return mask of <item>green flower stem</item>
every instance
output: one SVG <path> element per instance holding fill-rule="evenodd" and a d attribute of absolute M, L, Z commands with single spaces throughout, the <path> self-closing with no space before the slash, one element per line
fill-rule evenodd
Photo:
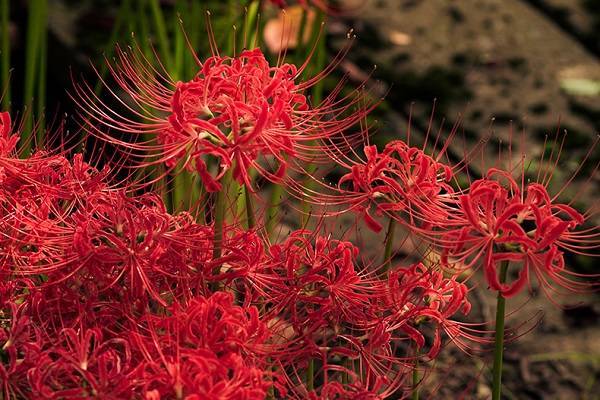
<path fill-rule="evenodd" d="M 213 259 L 217 259 L 221 256 L 222 248 L 222 244 L 224 237 L 224 228 L 226 221 L 226 217 L 225 212 L 227 208 L 228 204 L 230 188 L 232 181 L 232 171 L 230 168 L 222 178 L 221 181 L 222 188 L 217 194 L 215 203 L 214 226 L 214 244 Z"/>
<path fill-rule="evenodd" d="M 310 359 L 308 363 L 307 372 L 307 390 L 311 392 L 314 388 L 314 359 Z"/>
<path fill-rule="evenodd" d="M 505 312 L 505 304 L 506 300 L 499 292 L 497 298 L 496 314 L 495 337 L 494 359 L 493 370 L 492 400 L 501 400 L 501 384 L 503 360 L 504 340 Z M 509 262 L 504 260 L 501 265 L 500 274 L 500 283 L 504 283 L 506 281 Z"/>
<path fill-rule="evenodd" d="M 135 20 L 135 15 L 132 15 L 130 0 L 123 0 L 118 10 L 110 37 L 105 50 L 105 58 L 110 59 L 114 52 L 115 45 L 123 28 L 124 23 L 127 21 L 130 23 Z M 104 79 L 108 71 L 108 65 L 104 61 L 100 67 L 99 76 Z M 98 79 L 94 91 L 96 95 L 100 94 L 104 86 L 102 83 L 102 79 Z M 131 34 L 131 27 L 127 27 L 130 31 Z"/>
<path fill-rule="evenodd" d="M 180 0 L 175 1 L 175 11 L 173 21 L 174 48 L 173 50 L 174 54 L 173 61 L 174 62 L 173 71 L 170 71 L 174 80 L 187 80 L 188 72 L 184 70 L 185 66 L 184 62 L 185 60 L 185 39 L 183 31 L 183 26 L 180 25 L 180 18 L 182 18 L 186 11 L 184 1 Z"/>
<path fill-rule="evenodd" d="M 315 53 L 311 62 L 312 66 L 314 67 L 313 71 L 321 71 L 325 68 L 326 56 L 325 38 L 321 38 L 316 45 Z M 321 103 L 324 90 L 323 81 L 321 78 L 315 85 L 312 90 L 311 97 L 311 104 L 316 107 Z M 301 226 L 307 226 L 308 218 L 311 214 L 311 204 L 303 198 L 301 201 L 302 217 Z M 318 37 L 317 32 L 321 29 L 321 25 L 324 20 L 324 13 L 319 10 L 312 29 L 314 40 Z M 297 42 L 300 48 L 302 45 L 302 40 L 304 36 L 306 21 L 306 12 L 303 12 L 302 19 L 302 26 L 299 32 L 299 36 Z M 308 163 L 306 166 L 306 173 L 310 176 L 314 174 L 317 169 L 314 163 Z M 301 65 L 304 61 L 305 54 L 298 50 L 298 58 L 297 65 Z M 312 179 L 306 179 L 304 184 L 308 190 L 311 190 L 314 184 Z M 314 145 L 317 143 L 310 143 Z"/>
<path fill-rule="evenodd" d="M 390 217 L 388 226 L 386 234 L 386 241 L 384 253 L 384 257 L 383 261 L 385 264 L 385 269 L 386 273 L 391 270 L 392 266 L 392 251 L 395 233 L 396 222 L 395 219 Z"/>
<path fill-rule="evenodd" d="M 250 190 L 247 185 L 244 185 L 245 209 L 246 207 L 247 224 L 249 229 L 253 229 L 256 225 L 254 212 L 254 208 L 252 200 L 252 194 Z"/>
<path fill-rule="evenodd" d="M 246 8 L 246 16 L 244 24 L 244 46 L 248 48 L 252 48 L 256 40 L 256 19 L 257 19 L 260 1 L 256 0 L 250 0 Z"/>
<path fill-rule="evenodd" d="M 173 72 L 173 63 L 171 55 L 167 30 L 164 16 L 159 3 L 159 0 L 149 0 L 150 9 L 154 22 L 157 38 L 158 46 L 160 51 L 161 57 L 163 57 L 165 61 L 165 66 L 169 72 Z"/>
<path fill-rule="evenodd" d="M 281 202 L 283 193 L 283 189 L 281 185 L 273 184 L 270 197 L 266 215 L 267 219 L 265 225 L 267 233 L 271 239 L 277 221 L 276 219 Z"/>
<path fill-rule="evenodd" d="M 0 95 L 5 94 L 2 98 L 2 107 L 4 111 L 9 111 L 11 96 L 9 80 L 10 78 L 10 52 L 9 29 L 10 0 L 0 0 L 0 31 L 1 35 L 0 52 Z"/>
<path fill-rule="evenodd" d="M 39 42 L 38 65 L 37 98 L 36 97 L 37 106 L 35 114 L 38 118 L 36 134 L 37 132 L 37 142 L 38 146 L 43 146 L 45 137 L 44 115 L 45 109 L 46 91 L 47 59 L 47 0 L 39 1 L 40 10 L 39 23 Z"/>
<path fill-rule="evenodd" d="M 412 385 L 413 389 L 411 397 L 411 400 L 419 400 L 419 391 L 418 386 L 420 378 L 418 369 L 419 363 L 417 358 L 414 365 L 412 373 Z"/>
<path fill-rule="evenodd" d="M 46 0 L 32 0 L 29 5 L 28 16 L 28 21 L 26 39 L 26 52 L 24 94 L 25 117 L 21 140 L 23 144 L 22 156 L 26 157 L 30 154 L 32 142 L 31 138 L 33 127 L 34 114 L 33 105 L 33 99 L 36 87 L 38 64 L 40 56 L 40 44 L 41 36 L 40 32 L 47 25 L 43 22 Z"/>

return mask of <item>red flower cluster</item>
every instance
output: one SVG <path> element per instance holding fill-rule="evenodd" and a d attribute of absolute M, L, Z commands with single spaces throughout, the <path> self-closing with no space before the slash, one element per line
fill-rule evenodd
<path fill-rule="evenodd" d="M 193 400 L 208 399 L 263 399 L 272 383 L 271 374 L 267 369 L 264 347 L 270 336 L 266 324 L 259 319 L 258 310 L 254 307 L 243 308 L 232 303 L 233 299 L 230 293 L 218 292 L 207 298 L 195 297 L 182 306 L 176 304 L 168 308 L 167 315 L 148 314 L 142 318 L 142 327 L 133 334 L 134 355 L 139 355 L 141 361 L 138 381 L 147 400 L 176 398 Z"/>
<path fill-rule="evenodd" d="M 214 276 L 223 279 L 243 296 L 242 302 L 247 306 L 253 305 L 264 310 L 264 318 L 268 320 L 273 339 L 270 358 L 286 376 L 290 391 L 300 397 L 309 395 L 296 373 L 310 359 L 320 362 L 322 373 L 332 379 L 344 375 L 350 377 L 351 386 L 346 387 L 330 381 L 319 390 L 321 398 L 337 395 L 359 398 L 367 393 L 375 398 L 383 393 L 394 393 L 411 371 L 406 361 L 414 356 L 406 353 L 402 356 L 398 343 L 413 341 L 418 348 L 425 346 L 427 334 L 418 327 L 435 325 L 429 357 L 435 357 L 441 345 L 442 331 L 449 332 L 457 342 L 468 335 L 453 318 L 460 311 L 466 314 L 470 308 L 466 295 L 466 286 L 418 264 L 408 268 L 397 268 L 387 280 L 359 269 L 356 260 L 359 250 L 351 243 L 318 236 L 308 230 L 292 232 L 281 244 L 272 244 L 266 252 L 257 235 L 243 231 L 232 235 L 224 245 L 222 258 L 213 262 L 223 265 L 221 273 Z M 338 361 L 345 358 L 354 361 L 364 376 L 358 376 L 356 370 Z"/>
<path fill-rule="evenodd" d="M 410 227 L 423 233 L 429 228 L 443 223 L 448 214 L 447 204 L 451 199 L 450 195 L 454 192 L 449 183 L 453 176 L 451 168 L 435 160 L 416 147 L 411 147 L 401 140 L 388 142 L 381 153 L 374 145 L 364 147 L 366 160 L 343 166 L 351 170 L 339 180 L 338 187 L 339 194 L 351 204 L 354 209 L 362 213 L 367 224 L 371 229 L 379 233 L 383 227 L 369 214 L 369 208 L 373 206 L 378 214 L 384 213 Z M 347 183 L 351 183 L 350 188 L 346 188 Z"/>
<path fill-rule="evenodd" d="M 568 205 L 554 202 L 543 185 L 535 183 L 519 186 L 511 175 L 498 169 L 490 169 L 485 178 L 472 183 L 469 192 L 459 197 L 461 208 L 452 216 L 457 221 L 456 228 L 448 231 L 444 238 L 445 244 L 444 254 L 445 261 L 470 266 L 481 260 L 487 281 L 492 289 L 499 291 L 506 297 L 515 296 L 530 280 L 530 269 L 534 272 L 545 292 L 554 283 L 572 291 L 579 291 L 589 287 L 589 283 L 575 280 L 573 274 L 566 270 L 562 249 L 577 251 L 572 243 L 580 241 L 584 243 L 588 233 L 575 230 L 587 220 L 583 215 Z M 498 276 L 497 266 L 504 262 L 519 267 L 518 278 L 510 284 L 500 283 Z"/>
<path fill-rule="evenodd" d="M 135 154 L 141 159 L 139 167 L 164 163 L 171 170 L 187 169 L 198 174 L 208 192 L 217 192 L 221 187 L 219 182 L 229 169 L 233 168 L 233 176 L 240 184 L 251 186 L 250 169 L 274 182 L 280 182 L 289 164 L 304 160 L 316 161 L 322 157 L 324 141 L 358 123 L 371 105 L 358 107 L 358 111 L 349 112 L 354 107 L 365 103 L 362 95 L 348 96 L 337 100 L 333 94 L 318 105 L 309 105 L 305 92 L 328 72 L 326 71 L 305 82 L 297 82 L 303 69 L 290 64 L 270 66 L 259 48 L 252 50 L 245 50 L 235 57 L 214 55 L 203 62 L 198 61 L 199 69 L 195 77 L 187 82 L 172 82 L 166 77 L 156 77 L 147 60 L 138 54 L 118 52 L 119 64 L 110 67 L 114 80 L 140 110 L 128 107 L 133 113 L 145 119 L 147 123 L 136 122 L 129 117 L 119 115 L 100 102 L 89 87 L 76 85 L 78 101 L 89 132 L 109 142 L 125 148 L 128 155 Z M 134 141 L 128 142 L 107 133 L 108 128 L 133 136 Z M 159 144 L 139 140 L 142 134 L 154 136 Z M 321 141 L 322 146 L 314 146 Z"/>
<path fill-rule="evenodd" d="M 98 169 L 84 161 L 83 155 L 37 151 L 24 160 L 18 157 L 19 134 L 13 134 L 9 114 L 0 112 L 0 394 L 1 398 L 193 400 L 287 398 L 325 400 L 403 398 L 416 388 L 413 373 L 419 360 L 428 361 L 438 356 L 447 337 L 463 350 L 473 341 L 486 342 L 472 325 L 457 319 L 470 312 L 469 289 L 461 273 L 482 267 L 490 287 L 506 298 L 522 291 L 534 272 L 544 291 L 557 285 L 573 292 L 592 287 L 565 267 L 565 251 L 588 255 L 600 247 L 598 227 L 585 227 L 593 213 L 582 213 L 550 196 L 544 183 L 526 183 L 523 170 L 520 186 L 509 172 L 494 168 L 464 189 L 458 188 L 457 168 L 441 163 L 447 144 L 435 157 L 398 139 L 382 149 L 363 143 L 364 159 L 354 160 L 356 141 L 367 132 L 347 133 L 372 108 L 357 91 L 340 99 L 341 84 L 320 104 L 310 104 L 306 90 L 331 71 L 330 67 L 303 83 L 296 82 L 304 69 L 288 64 L 270 66 L 258 48 L 229 58 L 213 53 L 189 82 L 176 82 L 159 74 L 140 53 L 117 52 L 118 65 L 109 67 L 113 78 L 129 99 L 121 99 L 114 88 L 107 89 L 134 117 L 121 115 L 99 101 L 87 84 L 76 86 L 86 130 L 123 151 L 123 167 L 144 168 L 166 165 L 170 173 L 184 168 L 200 177 L 206 196 L 187 211 L 173 213 L 147 183 L 164 177 L 154 169 L 126 187 L 110 183 L 111 169 Z M 388 268 L 391 245 L 385 249 L 386 266 L 359 258 L 359 248 L 349 241 L 334 239 L 325 227 L 297 230 L 275 243 L 253 215 L 252 197 L 245 197 L 248 229 L 237 219 L 241 205 L 220 182 L 228 171 L 241 185 L 252 186 L 251 170 L 287 189 L 290 193 L 324 208 L 320 217 L 336 216 L 353 209 L 375 233 L 383 229 L 376 216 L 391 218 L 388 241 L 393 237 L 394 221 L 429 245 L 427 262 Z M 306 173 L 305 161 L 333 163 L 344 172 L 334 185 L 312 176 L 311 184 L 285 175 L 289 166 Z M 518 269 L 518 278 L 506 284 L 503 276 L 508 266 Z M 139 157 L 137 165 L 128 165 L 131 155 Z"/>
<path fill-rule="evenodd" d="M 109 169 L 99 171 L 86 163 L 78 153 L 70 163 L 65 155 L 38 152 L 23 161 L 16 158 L 15 135 L 11 135 L 9 117 L 3 113 L 3 137 L 8 144 L 2 158 L 2 229 L 0 305 L 0 368 L 3 397 L 84 398 L 129 398 L 139 396 L 147 399 L 264 398 L 269 390 L 279 396 L 333 398 L 378 398 L 396 392 L 410 373 L 410 353 L 401 354 L 400 342 L 411 341 L 423 348 L 428 334 L 419 332 L 419 325 L 428 321 L 448 331 L 459 324 L 451 321 L 457 310 L 469 311 L 465 287 L 441 277 L 433 279 L 426 268 L 397 269 L 389 280 L 357 267 L 358 248 L 348 242 L 335 240 L 303 230 L 292 233 L 280 244 L 266 244 L 257 232 L 227 227 L 220 257 L 213 259 L 213 227 L 197 223 L 186 211 L 172 216 L 154 193 L 135 196 L 108 184 Z M 315 389 L 307 387 L 297 371 L 314 362 L 325 381 Z M 434 356 L 441 343 L 441 333 L 436 327 L 430 357 Z M 427 304 L 421 305 L 415 295 L 426 289 Z M 340 376 L 348 376 L 348 384 L 338 383 Z M 458 327 L 451 335 L 460 336 Z"/>

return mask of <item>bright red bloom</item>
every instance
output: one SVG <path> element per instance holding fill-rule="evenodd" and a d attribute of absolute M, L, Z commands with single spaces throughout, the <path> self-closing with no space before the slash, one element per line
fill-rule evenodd
<path fill-rule="evenodd" d="M 141 374 L 139 378 L 140 388 L 146 399 L 172 398 L 193 400 L 210 399 L 263 399 L 266 395 L 267 388 L 271 385 L 270 374 L 260 368 L 265 366 L 261 349 L 270 335 L 266 325 L 259 319 L 257 308 L 244 308 L 234 305 L 232 296 L 228 293 L 218 292 L 208 298 L 196 297 L 184 306 L 172 306 L 168 316 L 148 315 L 143 322 L 144 329 L 134 335 L 135 348 L 143 357 Z"/>
<path fill-rule="evenodd" d="M 334 97 L 337 91 L 318 105 L 309 105 L 305 94 L 308 89 L 331 71 L 331 67 L 305 82 L 297 82 L 305 66 L 298 68 L 290 63 L 270 66 L 260 49 L 242 51 L 238 56 L 230 57 L 215 54 L 202 63 L 198 59 L 199 71 L 191 81 L 175 83 L 166 77 L 158 77 L 141 55 L 118 52 L 119 64 L 110 70 L 119 87 L 132 98 L 136 107 L 128 107 L 135 117 L 141 117 L 148 122 L 135 122 L 129 117 L 119 115 L 97 100 L 88 87 L 76 86 L 81 111 L 90 132 L 124 149 L 125 153 L 140 157 L 141 166 L 165 163 L 171 171 L 178 165 L 198 173 L 208 191 L 220 191 L 220 177 L 232 167 L 235 179 L 241 184 L 250 185 L 249 170 L 254 169 L 271 181 L 279 181 L 290 163 L 299 160 L 315 161 L 323 157 L 321 148 L 313 142 L 327 139 L 358 123 L 365 113 L 364 107 L 353 113 L 348 112 L 357 105 L 362 95 L 350 96 L 338 100 Z M 115 138 L 107 133 L 108 128 L 134 136 L 133 142 Z M 138 140 L 144 134 L 153 135 L 160 145 Z"/>
<path fill-rule="evenodd" d="M 10 114 L 7 112 L 0 112 L 0 157 L 6 157 L 13 153 L 19 140 L 19 136 L 15 134 L 11 134 L 12 130 Z"/>
<path fill-rule="evenodd" d="M 447 234 L 444 239 L 446 244 L 443 254 L 446 263 L 473 265 L 481 261 L 488 283 L 493 290 L 499 290 L 506 298 L 515 295 L 529 282 L 531 270 L 535 273 L 543 289 L 552 288 L 552 283 L 574 291 L 579 291 L 589 287 L 589 283 L 573 280 L 574 274 L 566 270 L 562 249 L 577 250 L 577 239 L 594 246 L 593 238 L 588 231 L 577 229 L 586 221 L 586 217 L 568 205 L 555 202 L 549 195 L 545 186 L 537 183 L 530 183 L 520 187 L 510 174 L 497 169 L 490 169 L 485 178 L 472 183 L 468 193 L 460 196 L 460 209 L 456 216 L 457 220 L 462 220 L 462 225 Z M 517 279 L 510 283 L 500 283 L 498 276 L 498 265 L 503 262 L 519 265 L 519 274 Z"/>
<path fill-rule="evenodd" d="M 48 356 L 41 359 L 39 363 L 29 371 L 28 377 L 33 395 L 39 398 L 52 399 L 77 398 L 89 398 L 94 397 L 106 399 L 115 399 L 131 398 L 133 394 L 134 381 L 132 376 L 131 356 L 128 343 L 121 339 L 104 340 L 100 329 L 87 329 L 81 328 L 77 330 L 69 328 L 61 331 L 55 341 L 43 352 Z"/>
<path fill-rule="evenodd" d="M 452 319 L 459 313 L 467 315 L 472 307 L 467 298 L 468 291 L 466 285 L 458 282 L 453 278 L 445 278 L 441 271 L 427 268 L 419 262 L 407 268 L 397 268 L 391 271 L 388 280 L 388 297 L 385 301 L 390 313 L 388 320 L 390 331 L 398 330 L 404 332 L 415 344 L 418 349 L 422 349 L 426 344 L 424 336 L 421 332 L 421 325 L 432 325 L 434 334 L 432 342 L 428 351 L 428 357 L 433 358 L 439 353 L 441 346 L 441 331 L 447 332 L 450 337 L 460 345 L 461 336 L 467 335 L 461 332 L 460 325 Z"/>
<path fill-rule="evenodd" d="M 27 378 L 29 371 L 34 368 L 43 358 L 48 357 L 41 350 L 43 344 L 41 330 L 27 314 L 29 304 L 25 303 L 18 305 L 11 303 L 6 307 L 0 309 L 0 392 L 5 399 L 20 398 L 31 398 L 31 388 Z"/>
<path fill-rule="evenodd" d="M 128 197 L 122 192 L 105 193 L 87 198 L 87 207 L 73 216 L 74 225 L 73 244 L 75 251 L 76 268 L 84 268 L 81 272 L 82 276 L 93 281 L 103 291 L 118 285 L 117 289 L 127 288 L 129 299 L 145 298 L 146 293 L 153 299 L 164 305 L 167 298 L 174 296 L 174 290 L 183 295 L 189 292 L 189 285 L 195 275 L 201 273 L 212 252 L 210 241 L 212 237 L 212 230 L 208 227 L 195 224 L 190 216 L 184 213 L 174 217 L 168 214 L 160 198 L 152 195 L 140 196 L 135 199 Z"/>
<path fill-rule="evenodd" d="M 341 166 L 351 170 L 340 178 L 337 187 L 337 193 L 332 195 L 315 195 L 319 201 L 331 204 L 341 204 L 362 214 L 368 227 L 377 233 L 383 228 L 371 215 L 370 209 L 374 208 L 377 214 L 383 213 L 406 225 L 410 229 L 426 235 L 431 233 L 431 227 L 443 224 L 449 212 L 447 202 L 451 201 L 452 187 L 448 184 L 453 177 L 451 168 L 429 156 L 416 147 L 411 147 L 401 140 L 395 140 L 387 144 L 380 153 L 374 145 L 364 147 L 365 160 L 353 161 L 345 161 L 344 157 L 336 156 L 336 160 Z"/>

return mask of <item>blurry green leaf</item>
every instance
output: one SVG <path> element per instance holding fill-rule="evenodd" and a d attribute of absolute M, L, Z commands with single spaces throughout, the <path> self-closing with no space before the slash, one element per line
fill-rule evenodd
<path fill-rule="evenodd" d="M 600 81 L 588 79 L 576 78 L 562 79 L 560 83 L 562 89 L 564 89 L 567 93 L 575 95 L 592 96 L 596 96 L 600 95 Z"/>

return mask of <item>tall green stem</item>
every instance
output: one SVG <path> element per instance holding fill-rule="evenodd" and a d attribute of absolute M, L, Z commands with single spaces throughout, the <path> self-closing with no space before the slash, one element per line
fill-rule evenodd
<path fill-rule="evenodd" d="M 391 269 L 392 265 L 392 251 L 395 233 L 395 229 L 396 223 L 395 219 L 390 217 L 390 218 L 386 234 L 386 241 L 384 253 L 384 258 L 383 260 L 385 264 L 385 271 L 387 272 Z"/>
<path fill-rule="evenodd" d="M 31 137 L 33 128 L 34 112 L 33 107 L 33 97 L 35 92 L 36 74 L 38 71 L 40 40 L 40 30 L 45 28 L 45 22 L 42 27 L 42 19 L 44 16 L 45 0 L 34 0 L 29 3 L 26 43 L 25 77 L 24 88 L 24 104 L 26 108 L 24 125 L 22 134 L 23 148 L 23 157 L 30 154 L 32 142 Z"/>
<path fill-rule="evenodd" d="M 110 37 L 105 50 L 105 56 L 110 59 L 114 51 L 115 45 L 124 25 L 127 20 L 130 23 L 135 20 L 135 15 L 132 15 L 130 4 L 130 0 L 123 0 L 118 10 Z M 100 77 L 103 79 L 108 71 L 108 66 L 104 61 L 100 68 Z M 102 79 L 98 79 L 94 91 L 96 95 L 99 95 L 104 85 L 102 83 Z"/>
<path fill-rule="evenodd" d="M 325 39 L 321 37 L 319 41 L 316 45 L 315 53 L 311 62 L 314 71 L 321 71 L 325 68 L 326 58 L 326 54 Z M 305 11 L 302 16 L 301 27 L 297 41 L 298 45 L 297 54 L 298 59 L 297 64 L 300 65 L 304 62 L 305 53 L 300 51 L 302 46 L 307 18 Z M 312 105 L 316 107 L 321 103 L 324 90 L 323 81 L 321 78 L 312 89 L 311 98 Z M 305 227 L 311 214 L 311 204 L 304 198 L 301 199 L 302 218 L 301 225 Z M 324 20 L 324 13 L 319 11 L 312 28 L 313 32 L 313 37 L 316 41 L 318 31 L 320 30 L 321 24 Z M 306 165 L 306 174 L 311 176 L 316 172 L 317 168 L 314 163 L 310 162 Z M 309 192 L 315 183 L 309 178 L 304 181 L 305 186 Z M 316 146 L 316 143 L 309 143 L 313 146 Z"/>
<path fill-rule="evenodd" d="M 256 225 L 255 221 L 254 208 L 252 201 L 252 194 L 250 190 L 247 185 L 244 185 L 245 209 L 246 207 L 247 224 L 249 229 L 253 229 Z"/>
<path fill-rule="evenodd" d="M 493 374 L 492 400 L 500 400 L 501 396 L 501 384 L 503 360 L 504 340 L 505 310 L 505 305 L 506 299 L 499 292 L 497 298 L 496 314 L 495 339 Z M 500 283 L 504 283 L 506 281 L 509 262 L 505 261 L 501 263 L 500 276 Z"/>
<path fill-rule="evenodd" d="M 412 391 L 411 400 L 419 400 L 419 391 L 418 386 L 420 377 L 419 376 L 418 366 L 419 366 L 418 358 L 416 358 L 412 373 L 412 386 L 413 390 Z"/>
<path fill-rule="evenodd" d="M 266 224 L 266 230 L 268 235 L 272 238 L 273 231 L 275 227 L 276 219 L 279 207 L 281 203 L 283 192 L 282 186 L 277 184 L 273 184 L 270 197 L 266 215 L 267 219 Z"/>
<path fill-rule="evenodd" d="M 38 119 L 37 128 L 37 142 L 38 146 L 43 146 L 45 137 L 45 127 L 44 116 L 46 100 L 46 86 L 47 64 L 47 15 L 48 9 L 47 0 L 39 1 L 40 10 L 39 21 L 39 38 L 38 61 L 38 73 L 36 101 L 37 105 L 35 112 Z"/>
<path fill-rule="evenodd" d="M 10 71 L 10 52 L 9 29 L 9 15 L 10 13 L 9 0 L 0 0 L 0 31 L 1 35 L 0 52 L 1 61 L 0 70 L 0 97 L 3 92 L 2 102 L 2 107 L 4 111 L 9 111 L 11 94 L 9 81 Z"/>
<path fill-rule="evenodd" d="M 214 242 L 213 259 L 217 259 L 221 256 L 222 248 L 222 244 L 224 236 L 224 226 L 226 221 L 225 214 L 229 199 L 230 184 L 232 179 L 232 173 L 230 168 L 221 179 L 222 188 L 217 194 L 215 205 L 214 226 Z"/>
<path fill-rule="evenodd" d="M 314 359 L 310 359 L 308 363 L 307 374 L 307 390 L 311 392 L 314 388 Z"/>
<path fill-rule="evenodd" d="M 154 21 L 157 38 L 158 46 L 161 56 L 165 61 L 165 65 L 168 71 L 171 73 L 173 72 L 173 58 L 171 57 L 169 41 L 165 19 L 160 5 L 159 0 L 149 0 L 150 9 Z"/>
<path fill-rule="evenodd" d="M 253 48 L 256 38 L 255 31 L 256 21 L 258 14 L 260 4 L 260 0 L 250 0 L 246 8 L 246 16 L 244 24 L 244 41 L 245 39 L 244 47 Z"/>

